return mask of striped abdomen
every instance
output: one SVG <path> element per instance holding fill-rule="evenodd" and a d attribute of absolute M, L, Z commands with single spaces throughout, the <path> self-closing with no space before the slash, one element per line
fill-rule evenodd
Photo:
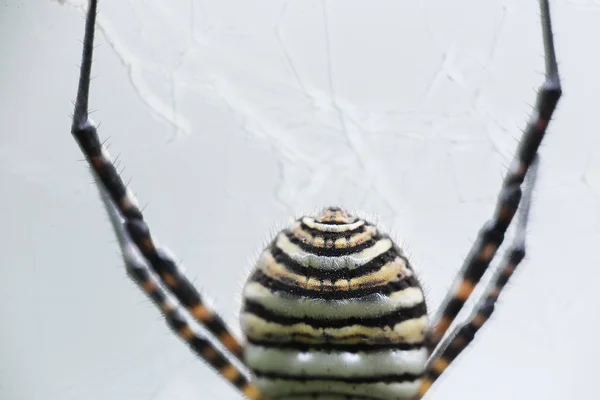
<path fill-rule="evenodd" d="M 245 359 L 266 399 L 408 399 L 416 394 L 428 355 L 424 342 L 429 321 L 421 287 L 402 251 L 389 238 L 368 222 L 351 216 L 341 209 L 330 207 L 315 217 L 302 217 L 288 229 L 281 231 L 263 252 L 244 289 L 244 302 L 241 316 L 242 328 L 248 340 L 245 352 Z"/>

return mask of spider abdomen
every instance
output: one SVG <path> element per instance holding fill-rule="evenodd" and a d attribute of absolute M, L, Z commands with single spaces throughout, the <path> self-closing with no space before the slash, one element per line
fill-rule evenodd
<path fill-rule="evenodd" d="M 244 289 L 244 303 L 241 316 L 242 328 L 248 340 L 245 352 L 245 360 L 265 398 L 274 399 L 299 399 L 305 396 L 315 399 L 393 399 L 412 398 L 417 392 L 429 353 L 424 343 L 429 321 L 421 287 L 406 257 L 387 235 L 381 234 L 376 227 L 364 220 L 353 217 L 339 208 L 329 207 L 315 217 L 302 217 L 288 229 L 281 231 L 263 252 Z"/>

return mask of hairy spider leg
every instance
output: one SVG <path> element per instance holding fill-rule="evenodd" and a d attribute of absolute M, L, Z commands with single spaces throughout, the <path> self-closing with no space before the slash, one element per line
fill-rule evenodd
<path fill-rule="evenodd" d="M 505 234 L 520 204 L 522 193 L 521 186 L 529 169 L 534 161 L 550 120 L 562 93 L 554 45 L 548 0 L 540 0 L 541 16 L 545 58 L 545 80 L 538 91 L 537 100 L 531 117 L 524 131 L 500 191 L 493 218 L 483 226 L 451 288 L 447 294 L 434 321 L 429 345 L 434 354 L 440 354 L 435 350 L 487 269 L 504 239 Z M 443 359 L 432 359 L 430 364 L 431 372 L 427 376 L 440 375 L 445 369 Z M 434 380 L 424 379 L 420 390 L 421 396 L 425 394 Z"/>
<path fill-rule="evenodd" d="M 428 368 L 423 379 L 425 383 L 421 386 L 419 396 L 423 396 L 427 390 L 448 367 L 472 341 L 475 335 L 479 330 L 489 319 L 494 311 L 496 303 L 501 293 L 518 266 L 524 258 L 526 253 L 526 238 L 532 193 L 535 185 L 538 165 L 537 156 L 532 163 L 526 177 L 523 198 L 518 212 L 515 236 L 510 246 L 505 252 L 502 260 L 469 317 L 463 322 L 454 327 L 448 335 L 438 346 L 428 362 Z"/>
<path fill-rule="evenodd" d="M 256 386 L 249 381 L 230 360 L 197 330 L 197 325 L 186 310 L 165 287 L 163 283 L 152 270 L 150 265 L 132 239 L 128 232 L 123 218 L 103 187 L 99 187 L 101 198 L 108 214 L 120 247 L 128 275 L 150 298 L 163 314 L 168 325 L 181 339 L 185 341 L 195 354 L 199 355 L 215 370 L 231 382 L 249 399 L 261 399 Z"/>
<path fill-rule="evenodd" d="M 103 195 L 103 200 L 110 203 L 106 210 L 112 211 L 110 205 L 115 207 L 114 211 L 123 220 L 117 224 L 113 221 L 114 232 L 119 236 L 129 274 L 134 280 L 161 309 L 170 327 L 185 340 L 195 353 L 211 365 L 226 379 L 251 399 L 259 399 L 258 390 L 229 359 L 227 355 L 209 341 L 199 336 L 181 316 L 184 309 L 195 321 L 206 329 L 236 358 L 241 360 L 243 356 L 243 348 L 239 341 L 233 336 L 221 317 L 207 305 L 198 291 L 186 277 L 174 260 L 165 249 L 156 245 L 134 197 L 123 182 L 98 136 L 96 128 L 88 118 L 88 104 L 96 17 L 98 0 L 90 0 L 86 19 L 81 70 L 71 132 L 85 156 L 96 179 L 95 181 Z M 168 292 L 172 295 L 176 303 L 168 300 Z M 155 275 L 151 275 L 145 266 L 149 266 Z M 136 256 L 132 256 L 132 245 L 135 249 Z M 122 228 L 124 232 L 118 232 Z"/>

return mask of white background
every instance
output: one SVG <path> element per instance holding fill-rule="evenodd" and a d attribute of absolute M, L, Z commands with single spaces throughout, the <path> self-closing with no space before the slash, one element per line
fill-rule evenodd
<path fill-rule="evenodd" d="M 431 310 L 436 308 L 484 221 L 490 216 L 497 191 L 544 74 L 538 3 L 533 0 L 432 0 L 426 1 L 374 0 L 223 0 L 101 1 L 91 100 L 102 138 L 109 138 L 111 154 L 119 156 L 156 236 L 182 259 L 189 275 L 236 330 L 241 286 L 264 243 L 293 216 L 312 212 L 328 204 L 342 205 L 375 219 L 406 247 L 425 284 Z M 83 33 L 83 0 L 0 1 L 0 366 L 0 400 L 127 399 L 131 400 L 240 399 L 239 395 L 196 358 L 168 330 L 155 309 L 127 279 L 106 217 L 81 155 L 69 132 Z M 595 397 L 598 366 L 600 202 L 599 68 L 600 0 L 559 0 L 552 2 L 558 55 L 565 93 L 545 141 L 530 230 L 528 257 L 503 296 L 492 320 L 428 396 L 432 399 L 570 399 Z"/>

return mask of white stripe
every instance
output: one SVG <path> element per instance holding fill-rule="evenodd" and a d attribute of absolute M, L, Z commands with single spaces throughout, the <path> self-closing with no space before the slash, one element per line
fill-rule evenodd
<path fill-rule="evenodd" d="M 410 382 L 394 383 L 363 383 L 359 384 L 330 381 L 312 381 L 308 382 L 302 381 L 283 380 L 263 378 L 258 378 L 256 382 L 262 394 L 265 398 L 269 398 L 281 400 L 291 399 L 295 400 L 299 398 L 291 395 L 306 393 L 330 392 L 358 396 L 367 396 L 375 398 L 400 400 L 401 399 L 412 399 L 418 392 L 420 380 Z M 330 398 L 326 397 L 320 397 L 324 400 Z"/>
<path fill-rule="evenodd" d="M 330 376 L 334 378 L 376 377 L 383 375 L 395 375 L 407 373 L 414 374 L 423 374 L 429 356 L 427 348 L 423 347 L 419 349 L 405 350 L 383 350 L 375 352 L 316 351 L 312 350 L 303 352 L 296 350 L 273 348 L 257 345 L 247 344 L 245 348 L 245 358 L 246 364 L 250 369 L 259 373 L 275 373 L 304 376 Z"/>
<path fill-rule="evenodd" d="M 267 309 L 283 316 L 303 318 L 307 317 L 321 319 L 343 319 L 351 317 L 375 317 L 401 309 L 415 306 L 424 302 L 423 291 L 417 287 L 411 287 L 386 295 L 376 294 L 355 298 L 336 300 L 332 300 L 299 296 L 280 291 L 274 292 L 256 282 L 248 282 L 244 289 L 244 298 L 258 303 Z"/>
<path fill-rule="evenodd" d="M 284 233 L 279 233 L 277 240 L 276 245 L 290 257 L 297 262 L 307 267 L 311 267 L 316 269 L 329 270 L 336 270 L 346 268 L 351 269 L 355 269 L 367 263 L 373 259 L 389 250 L 393 244 L 390 238 L 381 239 L 372 246 L 359 252 L 352 254 L 340 256 L 321 256 L 305 252 L 301 248 L 290 241 Z"/>
<path fill-rule="evenodd" d="M 344 232 L 353 230 L 365 224 L 365 220 L 359 220 L 353 223 L 340 225 L 338 224 L 325 224 L 316 222 L 314 218 L 310 217 L 303 217 L 302 222 L 310 228 L 318 230 L 324 232 Z"/>

